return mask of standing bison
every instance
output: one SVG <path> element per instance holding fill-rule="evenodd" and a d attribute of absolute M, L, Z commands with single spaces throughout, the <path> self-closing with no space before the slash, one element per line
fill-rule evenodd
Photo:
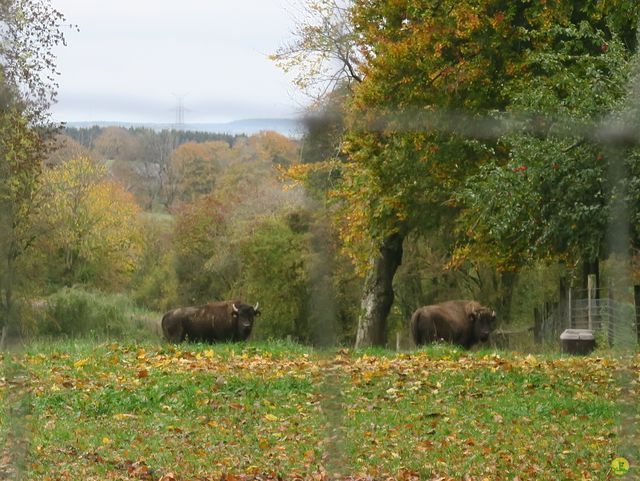
<path fill-rule="evenodd" d="M 226 341 L 245 341 L 249 336 L 253 326 L 254 318 L 260 315 L 257 303 L 255 307 L 238 300 L 234 301 L 212 302 L 200 306 L 179 308 L 169 311 L 163 316 L 161 324 L 164 337 L 170 342 L 182 342 L 187 338 L 191 341 L 203 341 L 207 342 Z"/>
<path fill-rule="evenodd" d="M 414 342 L 418 345 L 441 340 L 461 345 L 467 349 L 478 342 L 486 341 L 495 326 L 496 312 L 474 301 L 448 301 L 438 304 L 423 306 L 415 311 L 411 319 L 411 326 Z"/>

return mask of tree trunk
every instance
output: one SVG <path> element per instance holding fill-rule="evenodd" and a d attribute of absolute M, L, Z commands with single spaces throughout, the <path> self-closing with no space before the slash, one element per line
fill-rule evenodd
<path fill-rule="evenodd" d="M 537 306 L 534 310 L 534 342 L 537 344 L 541 344 L 543 339 L 543 325 L 542 321 L 543 321 L 541 312 Z"/>
<path fill-rule="evenodd" d="M 511 323 L 511 311 L 514 287 L 517 279 L 517 273 L 509 271 L 503 271 L 500 276 L 500 296 L 498 302 L 497 310 L 502 324 L 506 325 Z"/>
<path fill-rule="evenodd" d="M 634 289 L 634 297 L 635 313 L 636 333 L 638 345 L 640 346 L 640 286 L 635 284 Z"/>
<path fill-rule="evenodd" d="M 0 337 L 0 352 L 4 351 L 7 333 L 8 330 L 6 325 L 2 326 Z"/>
<path fill-rule="evenodd" d="M 3 257 L 2 262 L 5 272 L 1 274 L 0 283 L 0 324 L 2 327 L 0 338 L 0 351 L 4 350 L 5 345 L 10 326 L 13 319 L 13 294 L 14 272 L 11 251 L 10 247 L 7 252 L 1 252 Z"/>
<path fill-rule="evenodd" d="M 394 299 L 394 294 L 392 284 L 395 273 L 402 260 L 402 248 L 404 236 L 397 233 L 386 237 L 383 241 L 378 253 L 371 259 L 369 271 L 367 273 L 364 284 L 361 305 L 361 312 L 358 324 L 355 348 L 371 346 L 384 346 L 386 342 L 386 320 Z"/>

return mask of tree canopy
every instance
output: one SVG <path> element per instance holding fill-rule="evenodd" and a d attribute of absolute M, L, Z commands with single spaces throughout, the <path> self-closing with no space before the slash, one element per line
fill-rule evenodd
<path fill-rule="evenodd" d="M 621 189 L 607 181 L 608 162 L 602 145 L 594 141 L 592 125 L 619 109 L 628 87 L 635 48 L 638 5 L 624 0 L 579 2 L 567 0 L 541 2 L 489 0 L 447 1 L 353 1 L 348 15 L 362 60 L 359 65 L 362 81 L 354 85 L 346 104 L 346 128 L 341 157 L 327 160 L 328 168 L 340 170 L 339 180 L 328 190 L 329 197 L 337 200 L 341 240 L 365 278 L 361 322 L 370 326 L 362 329 L 381 332 L 388 309 L 392 296 L 390 279 L 400 261 L 402 241 L 409 232 L 433 233 L 447 231 L 454 233 L 447 250 L 453 267 L 465 260 L 490 263 L 500 269 L 516 269 L 536 259 L 593 259 L 604 254 L 601 247 L 608 218 L 608 203 Z M 377 336 L 363 340 L 363 344 L 385 342 Z"/>

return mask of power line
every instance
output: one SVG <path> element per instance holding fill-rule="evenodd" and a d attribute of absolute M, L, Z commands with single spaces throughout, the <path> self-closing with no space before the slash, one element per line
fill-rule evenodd
<path fill-rule="evenodd" d="M 177 98 L 177 104 L 175 110 L 175 119 L 174 128 L 177 130 L 183 130 L 185 123 L 184 118 L 185 108 L 184 103 L 184 99 L 187 94 L 179 95 L 174 93 L 173 95 Z"/>

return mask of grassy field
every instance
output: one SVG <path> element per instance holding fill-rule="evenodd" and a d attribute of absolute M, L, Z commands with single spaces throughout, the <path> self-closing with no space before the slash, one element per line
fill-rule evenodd
<path fill-rule="evenodd" d="M 332 478 L 423 480 L 530 480 L 639 479 L 639 358 L 534 356 L 489 352 L 466 353 L 454 348 L 438 346 L 403 354 L 380 351 L 342 351 L 321 352 L 291 344 L 188 345 L 67 342 L 35 346 L 25 353 L 4 355 L 1 378 L 0 479 L 59 480 L 109 480 L 113 479 L 176 480 L 304 479 L 319 481 Z M 611 460 L 624 454 L 633 466 L 624 477 L 611 474 Z"/>

